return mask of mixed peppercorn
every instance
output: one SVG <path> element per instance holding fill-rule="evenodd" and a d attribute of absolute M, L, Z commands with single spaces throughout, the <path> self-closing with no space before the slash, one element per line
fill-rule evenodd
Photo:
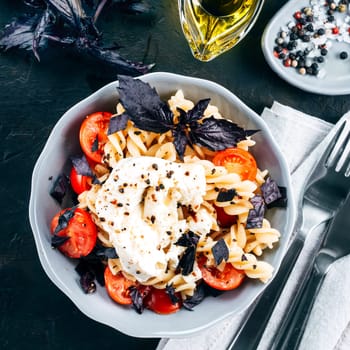
<path fill-rule="evenodd" d="M 293 19 L 285 26 L 281 28 L 275 40 L 275 45 L 273 51 L 275 57 L 281 60 L 284 66 L 295 68 L 302 75 L 311 75 L 321 77 L 325 76 L 325 70 L 321 68 L 326 63 L 326 58 L 334 40 L 350 43 L 350 17 L 348 14 L 348 0 L 310 0 L 310 6 L 301 9 L 293 14 Z M 348 59 L 348 53 L 342 50 L 337 57 L 343 60 Z"/>

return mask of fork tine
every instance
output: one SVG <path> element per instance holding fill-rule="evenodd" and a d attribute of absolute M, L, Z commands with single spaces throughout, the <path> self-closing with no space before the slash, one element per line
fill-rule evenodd
<path fill-rule="evenodd" d="M 325 165 L 327 168 L 333 166 L 340 153 L 344 147 L 346 141 L 349 137 L 350 133 L 350 112 L 343 124 L 338 132 L 338 134 L 340 133 L 339 137 L 335 140 L 335 144 L 331 152 L 326 161 Z M 345 148 L 346 152 L 343 152 L 343 153 L 340 159 L 337 163 L 337 166 L 336 171 L 340 171 L 340 170 L 344 164 L 346 159 L 350 152 L 349 146 L 349 142 L 348 142 L 346 147 Z"/>
<path fill-rule="evenodd" d="M 336 165 L 335 171 L 338 172 L 340 171 L 349 157 L 350 153 L 350 145 L 349 134 L 348 137 L 347 143 L 344 150 L 343 150 L 340 158 Z M 348 168 L 346 171 L 347 172 Z"/>
<path fill-rule="evenodd" d="M 350 176 L 350 164 L 349 162 L 347 169 L 345 173 L 345 176 L 348 177 Z"/>

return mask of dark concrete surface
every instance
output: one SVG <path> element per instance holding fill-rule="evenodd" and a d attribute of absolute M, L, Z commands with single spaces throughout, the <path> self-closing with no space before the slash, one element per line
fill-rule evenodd
<path fill-rule="evenodd" d="M 0 177 L 1 219 L 0 242 L 0 349 L 90 349 L 155 349 L 158 340 L 132 338 L 91 320 L 80 312 L 67 297 L 54 286 L 41 268 L 28 219 L 28 208 L 31 176 L 34 165 L 54 124 L 68 108 L 106 83 L 116 79 L 117 73 L 73 55 L 67 50 L 54 49 L 42 54 L 40 63 L 36 61 L 31 53 L 12 51 L 0 54 Z M 350 96 L 323 96 L 304 92 L 289 85 L 275 74 L 265 62 L 260 46 L 261 34 L 268 21 L 284 2 L 278 1 L 267 1 L 256 25 L 244 41 L 227 53 L 208 63 L 197 62 L 192 56 L 180 28 L 176 0 L 149 1 L 153 6 L 152 15 L 132 17 L 109 12 L 100 17 L 99 27 L 104 33 L 106 42 L 110 44 L 117 43 L 121 46 L 120 53 L 130 59 L 157 63 L 153 71 L 166 71 L 209 79 L 219 83 L 228 88 L 259 114 L 275 100 L 334 123 L 350 108 Z M 25 8 L 20 0 L 0 0 L 0 24 L 1 28 Z"/>

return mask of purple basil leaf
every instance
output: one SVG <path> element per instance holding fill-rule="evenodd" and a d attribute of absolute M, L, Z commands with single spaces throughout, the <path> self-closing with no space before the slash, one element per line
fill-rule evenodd
<path fill-rule="evenodd" d="M 186 276 L 190 274 L 193 270 L 194 262 L 195 262 L 196 248 L 195 246 L 190 246 L 192 247 L 187 247 L 180 259 L 178 264 L 177 269 L 181 270 L 182 275 Z"/>
<path fill-rule="evenodd" d="M 104 275 L 105 265 L 91 253 L 87 256 L 80 259 L 79 258 L 79 262 L 75 268 L 76 272 L 80 275 L 80 284 L 85 293 L 92 293 L 96 291 L 95 278 L 101 286 L 104 286 Z M 102 283 L 101 280 L 101 275 L 102 277 Z"/>
<path fill-rule="evenodd" d="M 105 48 L 92 42 L 88 40 L 84 37 L 74 41 L 76 51 L 82 55 L 102 62 L 108 65 L 112 68 L 116 70 L 119 74 L 136 75 L 147 73 L 151 69 L 154 67 L 154 64 L 145 64 L 141 62 L 133 62 L 129 60 L 124 59 L 120 54 L 113 49 Z"/>
<path fill-rule="evenodd" d="M 196 247 L 199 239 L 200 237 L 191 231 L 189 231 L 185 233 L 177 240 L 178 241 L 174 244 L 177 245 L 185 247 L 192 247 L 192 246 Z"/>
<path fill-rule="evenodd" d="M 50 191 L 50 195 L 60 204 L 62 204 L 62 202 L 69 188 L 69 180 L 67 176 L 63 174 L 62 174 L 57 177 L 57 178 L 54 183 L 53 186 Z"/>
<path fill-rule="evenodd" d="M 32 48 L 34 36 L 34 31 L 41 19 L 41 16 L 37 14 L 33 15 L 28 15 L 22 16 L 17 19 L 13 20 L 10 24 L 6 25 L 0 36 L 0 48 L 5 51 L 11 48 L 18 48 L 22 49 L 31 50 Z"/>
<path fill-rule="evenodd" d="M 55 234 L 51 236 L 51 245 L 53 248 L 57 248 L 63 244 L 70 239 L 70 236 L 59 236 L 56 234 Z"/>
<path fill-rule="evenodd" d="M 35 8 L 42 8 L 40 9 L 46 8 L 46 5 L 45 0 L 24 0 L 23 2 L 27 5 L 32 7 Z"/>
<path fill-rule="evenodd" d="M 203 117 L 204 112 L 208 106 L 210 101 L 209 97 L 208 99 L 203 99 L 198 102 L 192 109 L 187 112 L 187 123 L 191 124 L 192 123 L 196 121 L 197 121 Z"/>
<path fill-rule="evenodd" d="M 138 314 L 142 314 L 144 310 L 144 304 L 143 302 L 144 298 L 142 294 L 135 286 L 130 286 L 132 287 L 129 287 L 130 296 L 132 300 L 132 305 L 135 310 Z"/>
<path fill-rule="evenodd" d="M 187 123 L 188 117 L 187 112 L 182 109 L 178 107 L 177 106 L 177 110 L 179 113 L 179 121 L 178 126 L 182 128 L 180 129 L 186 130 Z"/>
<path fill-rule="evenodd" d="M 183 127 L 179 124 L 172 130 L 172 133 L 174 140 L 173 142 L 176 150 L 181 160 L 183 159 L 186 147 L 189 142 L 185 131 Z"/>
<path fill-rule="evenodd" d="M 83 176 L 87 176 L 91 178 L 92 180 L 92 184 L 101 184 L 101 183 L 93 172 L 84 154 L 80 157 L 71 157 L 71 159 L 73 166 L 78 174 Z"/>
<path fill-rule="evenodd" d="M 96 256 L 104 260 L 109 259 L 114 259 L 118 258 L 118 255 L 115 248 L 113 247 L 105 247 L 101 245 L 96 245 L 95 249 L 94 247 L 94 252 Z"/>
<path fill-rule="evenodd" d="M 166 285 L 166 293 L 168 294 L 172 304 L 175 304 L 179 302 L 179 298 L 177 297 L 175 293 L 175 289 L 171 283 L 170 285 Z"/>
<path fill-rule="evenodd" d="M 229 256 L 229 251 L 226 243 L 224 239 L 223 238 L 216 242 L 216 244 L 212 247 L 212 251 L 213 255 L 216 265 L 219 265 L 223 260 L 227 261 Z"/>
<path fill-rule="evenodd" d="M 199 284 L 195 290 L 193 295 L 191 297 L 187 297 L 183 302 L 183 307 L 188 310 L 191 311 L 193 311 L 193 307 L 194 307 L 201 303 L 204 299 L 206 295 L 206 294 L 203 282 L 202 284 Z"/>
<path fill-rule="evenodd" d="M 79 281 L 81 286 L 83 290 L 86 294 L 91 294 L 95 292 L 96 290 L 96 285 L 94 281 L 95 280 L 95 276 L 92 272 L 88 271 L 86 273 L 82 274 Z"/>
<path fill-rule="evenodd" d="M 74 215 L 76 208 L 77 207 L 73 207 L 69 209 L 67 209 L 60 215 L 58 219 L 58 223 L 55 229 L 54 234 L 54 235 L 58 234 L 61 230 L 65 229 L 68 225 L 69 221 Z"/>
<path fill-rule="evenodd" d="M 183 275 L 188 275 L 193 271 L 194 261 L 195 261 L 196 249 L 199 238 L 200 237 L 191 231 L 187 231 L 189 232 L 183 234 L 178 240 L 175 244 L 181 246 L 186 247 L 186 249 L 180 259 L 178 264 L 177 269 L 181 270 Z"/>
<path fill-rule="evenodd" d="M 100 285 L 103 286 L 105 285 L 104 277 L 105 265 L 99 257 L 97 257 L 93 252 L 88 255 L 88 256 L 80 258 L 78 263 L 75 269 L 79 276 L 82 276 L 87 273 L 91 273 Z"/>
<path fill-rule="evenodd" d="M 281 193 L 277 184 L 271 177 L 268 177 L 264 183 L 261 187 L 262 193 L 262 195 L 266 204 L 268 205 L 282 197 Z"/>
<path fill-rule="evenodd" d="M 225 119 L 217 119 L 213 117 L 203 119 L 202 123 L 196 123 L 191 126 L 191 131 L 190 135 L 192 143 L 201 145 L 213 151 L 217 151 L 225 149 L 229 147 L 235 147 L 239 141 L 245 140 L 247 136 L 252 134 L 257 131 L 251 130 L 247 131 L 240 127 L 236 124 Z"/>
<path fill-rule="evenodd" d="M 258 228 L 262 228 L 263 220 L 265 212 L 265 203 L 261 195 L 256 195 L 249 201 L 253 204 L 253 208 L 249 210 L 248 216 L 247 218 L 246 229 Z"/>
<path fill-rule="evenodd" d="M 91 169 L 89 164 L 84 154 L 80 157 L 73 156 L 70 158 L 74 168 L 79 175 L 87 176 L 92 178 L 95 176 L 92 170 Z"/>
<path fill-rule="evenodd" d="M 178 107 L 176 108 L 180 115 L 179 118 L 179 123 L 181 126 L 181 123 L 184 127 L 187 125 L 191 125 L 195 122 L 202 118 L 205 110 L 207 107 L 210 101 L 210 99 L 202 99 L 190 110 L 186 112 L 182 109 Z"/>
<path fill-rule="evenodd" d="M 42 41 L 43 40 L 47 41 L 44 37 L 43 39 L 43 34 L 47 31 L 48 27 L 51 22 L 51 18 L 52 14 L 49 10 L 45 10 L 43 13 L 41 18 L 39 22 L 34 31 L 33 43 L 32 44 L 32 49 L 37 60 L 40 61 L 40 56 L 39 58 L 38 50 L 41 45 Z"/>
<path fill-rule="evenodd" d="M 281 194 L 281 197 L 267 205 L 267 206 L 268 209 L 276 207 L 286 208 L 288 202 L 287 197 L 287 191 L 286 187 L 280 186 L 278 186 L 278 188 Z"/>
<path fill-rule="evenodd" d="M 66 20 L 66 22 L 76 29 L 81 28 L 81 21 L 87 17 L 82 4 L 81 0 L 46 0 L 56 11 L 56 12 Z"/>
<path fill-rule="evenodd" d="M 143 130 L 159 133 L 164 133 L 173 128 L 173 115 L 169 108 L 160 98 L 156 90 L 146 83 L 138 79 L 134 79 L 128 76 L 118 76 L 119 84 L 118 90 L 120 96 L 120 100 L 128 115 L 130 120 L 134 122 L 135 126 Z"/>
<path fill-rule="evenodd" d="M 127 114 L 125 113 L 122 114 L 117 116 L 114 116 L 110 119 L 109 126 L 107 134 L 110 135 L 115 133 L 126 128 L 129 118 Z"/>
<path fill-rule="evenodd" d="M 227 189 L 221 188 L 219 192 L 216 201 L 219 202 L 225 202 L 232 201 L 237 194 L 236 190 L 234 189 Z"/>

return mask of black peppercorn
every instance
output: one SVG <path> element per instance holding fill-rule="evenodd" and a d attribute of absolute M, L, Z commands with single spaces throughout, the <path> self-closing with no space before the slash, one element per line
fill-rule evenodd
<path fill-rule="evenodd" d="M 322 56 L 326 56 L 328 54 L 328 50 L 326 48 L 322 48 L 320 51 L 320 52 Z"/>
<path fill-rule="evenodd" d="M 296 42 L 294 41 L 290 41 L 287 45 L 287 49 L 290 51 L 294 49 L 296 45 Z"/>
<path fill-rule="evenodd" d="M 282 52 L 283 48 L 280 46 L 276 46 L 274 49 L 274 51 L 278 53 Z"/>
<path fill-rule="evenodd" d="M 306 73 L 310 75 L 313 75 L 313 69 L 311 67 L 307 67 L 306 69 Z"/>
<path fill-rule="evenodd" d="M 293 41 L 298 39 L 298 35 L 294 32 L 293 31 L 290 35 L 290 40 L 294 40 Z"/>
<path fill-rule="evenodd" d="M 313 16 L 312 15 L 308 15 L 307 17 L 306 15 L 306 22 L 313 22 Z"/>
<path fill-rule="evenodd" d="M 314 30 L 314 28 L 312 24 L 310 23 L 306 26 L 306 30 L 310 31 L 311 32 L 315 31 Z"/>
<path fill-rule="evenodd" d="M 348 53 L 346 51 L 342 51 L 339 56 L 341 59 L 347 59 L 348 57 Z"/>
<path fill-rule="evenodd" d="M 304 68 L 305 66 L 305 61 L 302 57 L 301 59 L 299 59 L 297 67 L 300 68 Z"/>

